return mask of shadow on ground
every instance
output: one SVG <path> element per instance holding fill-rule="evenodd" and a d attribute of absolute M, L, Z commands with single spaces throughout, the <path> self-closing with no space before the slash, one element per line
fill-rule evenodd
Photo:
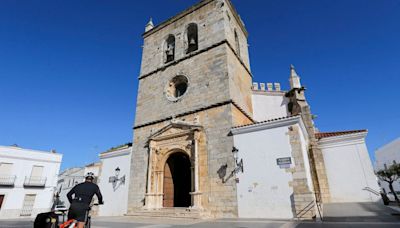
<path fill-rule="evenodd" d="M 325 204 L 323 209 L 324 213 L 324 221 L 329 222 L 390 222 L 400 222 L 400 212 L 395 210 L 380 203 L 331 203 L 329 204 Z"/>

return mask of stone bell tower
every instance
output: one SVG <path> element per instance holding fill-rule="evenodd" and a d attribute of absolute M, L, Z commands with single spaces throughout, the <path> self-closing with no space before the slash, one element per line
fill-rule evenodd
<path fill-rule="evenodd" d="M 139 83 L 134 131 L 131 177 L 128 207 L 128 214 L 140 211 L 161 211 L 165 208 L 177 207 L 199 212 L 201 216 L 222 217 L 237 217 L 236 183 L 234 176 L 230 175 L 235 166 L 233 155 L 233 139 L 229 134 L 232 127 L 253 122 L 252 117 L 251 88 L 252 80 L 249 61 L 247 38 L 247 32 L 243 23 L 229 0 L 204 0 L 155 27 L 150 20 L 143 35 L 144 40 L 142 62 Z"/>

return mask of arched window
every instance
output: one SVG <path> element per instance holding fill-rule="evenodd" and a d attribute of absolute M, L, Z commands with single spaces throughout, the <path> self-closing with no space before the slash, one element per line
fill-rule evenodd
<path fill-rule="evenodd" d="M 173 35 L 169 35 L 166 41 L 164 49 L 165 63 L 167 63 L 173 61 L 175 58 L 175 37 Z"/>
<path fill-rule="evenodd" d="M 187 49 L 187 54 L 192 52 L 198 50 L 198 28 L 197 24 L 192 23 L 188 25 L 187 32 L 187 44 L 188 42 Z"/>
<path fill-rule="evenodd" d="M 238 56 L 240 57 L 240 44 L 238 35 L 236 31 L 236 30 L 234 31 L 235 41 L 236 51 Z"/>

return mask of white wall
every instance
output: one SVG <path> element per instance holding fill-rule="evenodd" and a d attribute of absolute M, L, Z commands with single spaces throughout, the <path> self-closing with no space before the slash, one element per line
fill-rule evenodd
<path fill-rule="evenodd" d="M 375 170 L 377 171 L 385 168 L 385 163 L 389 168 L 393 163 L 394 160 L 397 164 L 400 164 L 400 138 L 397 139 L 387 144 L 375 151 L 375 160 L 376 158 L 375 166 Z M 387 193 L 391 191 L 390 190 L 387 182 L 381 181 L 380 181 L 382 189 L 383 187 Z M 394 186 L 395 191 L 400 191 L 400 180 L 393 183 L 393 188 Z"/>
<path fill-rule="evenodd" d="M 253 107 L 253 116 L 254 120 L 259 121 L 269 120 L 271 119 L 284 117 L 288 116 L 287 108 L 287 104 L 288 100 L 284 97 L 284 92 L 269 92 L 253 91 L 252 99 Z"/>
<path fill-rule="evenodd" d="M 53 202 L 53 198 L 57 183 L 57 178 L 60 167 L 62 156 L 61 154 L 24 149 L 17 147 L 0 146 L 0 162 L 9 163 L 13 163 L 11 174 L 16 176 L 14 187 L 6 187 L 0 186 L 0 195 L 6 195 L 0 212 L 0 218 L 19 218 L 23 204 L 24 198 L 26 194 L 36 194 L 36 197 L 31 217 L 34 217 L 38 213 L 50 211 Z M 44 166 L 42 177 L 46 179 L 45 187 L 37 188 L 24 186 L 25 177 L 30 177 L 33 165 Z"/>
<path fill-rule="evenodd" d="M 235 148 L 239 149 L 239 157 L 243 158 L 244 166 L 244 172 L 237 175 L 239 182 L 237 185 L 238 209 L 240 218 L 263 218 L 286 219 L 293 218 L 291 198 L 294 190 L 288 185 L 292 178 L 291 173 L 279 167 L 276 162 L 276 158 L 291 157 L 291 149 L 288 134 L 288 127 L 277 128 L 234 135 Z M 292 157 L 292 165 L 294 161 Z"/>
<path fill-rule="evenodd" d="M 377 183 L 377 179 L 374 172 L 365 142 L 366 133 L 357 133 L 349 135 L 324 138 L 319 141 L 319 146 L 322 151 L 324 159 L 330 192 L 331 198 L 331 202 L 376 202 L 381 200 L 380 196 L 378 196 L 364 189 L 368 187 L 379 192 L 379 187 Z"/>
<path fill-rule="evenodd" d="M 104 201 L 104 205 L 99 205 L 99 216 L 121 216 L 127 213 L 127 207 L 128 193 L 129 187 L 131 151 L 131 147 L 128 148 L 119 150 L 111 152 L 107 152 L 100 155 L 102 166 L 99 179 L 99 186 L 103 196 Z M 125 183 L 121 184 L 118 180 L 116 187 L 108 181 L 111 176 L 115 176 L 115 170 L 118 166 L 120 168 L 120 172 L 119 177 L 125 176 Z"/>

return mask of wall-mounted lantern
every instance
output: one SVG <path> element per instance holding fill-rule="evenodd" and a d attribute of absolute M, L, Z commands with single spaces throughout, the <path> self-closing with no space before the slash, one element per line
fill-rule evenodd
<path fill-rule="evenodd" d="M 231 172 L 236 174 L 240 172 L 244 173 L 242 172 L 244 171 L 243 164 L 243 159 L 240 159 L 239 163 L 238 161 L 239 157 L 238 156 L 239 150 L 235 147 L 233 147 L 232 151 L 235 161 L 235 169 Z"/>
<path fill-rule="evenodd" d="M 109 179 L 109 183 L 112 183 L 114 191 L 115 190 L 117 189 L 117 185 L 119 181 L 121 183 L 118 186 L 122 184 L 125 184 L 125 175 L 119 178 L 119 175 L 121 170 L 118 166 L 115 170 L 115 176 L 111 176 Z"/>

